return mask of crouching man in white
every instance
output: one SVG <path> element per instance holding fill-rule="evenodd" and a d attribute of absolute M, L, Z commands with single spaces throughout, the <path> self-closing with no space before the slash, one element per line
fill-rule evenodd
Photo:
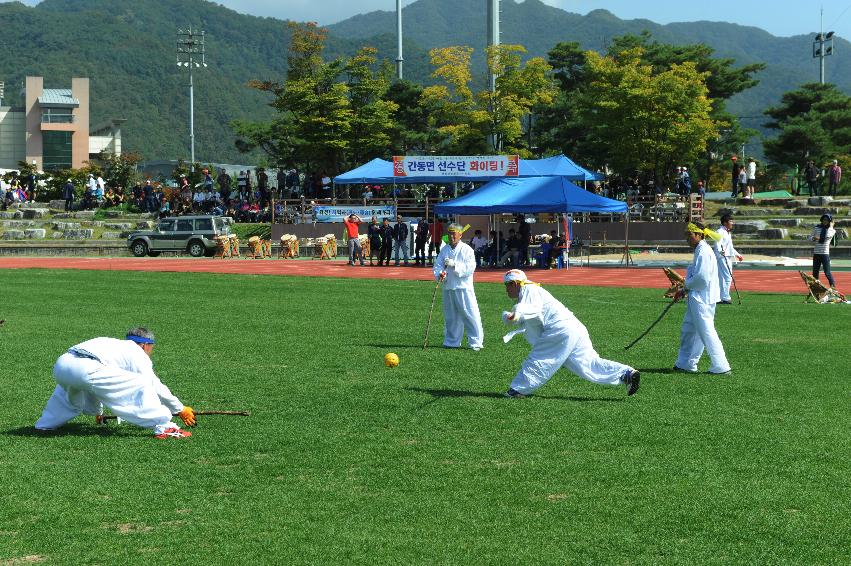
<path fill-rule="evenodd" d="M 527 280 L 525 273 L 517 268 L 505 273 L 504 282 L 508 296 L 516 301 L 513 311 L 503 312 L 503 321 L 521 327 L 504 336 L 505 343 L 517 334 L 523 333 L 527 341 L 532 345 L 532 349 L 505 394 L 506 397 L 526 397 L 543 385 L 563 366 L 580 377 L 594 383 L 609 385 L 625 384 L 630 397 L 639 389 L 640 372 L 626 365 L 601 358 L 594 349 L 586 328 L 571 311 L 540 286 Z"/>
<path fill-rule="evenodd" d="M 708 352 L 711 363 L 708 373 L 721 374 L 731 371 L 722 344 L 715 329 L 714 322 L 716 306 L 720 299 L 720 291 L 717 261 L 710 245 L 704 240 L 706 236 L 717 242 L 721 237 L 718 233 L 706 228 L 701 224 L 690 222 L 686 229 L 686 235 L 689 245 L 694 248 L 693 262 L 688 266 L 685 282 L 685 290 L 688 294 L 686 311 L 682 324 L 680 349 L 674 370 L 695 372 L 705 348 Z"/>
<path fill-rule="evenodd" d="M 483 329 L 478 306 L 473 286 L 473 274 L 476 268 L 475 254 L 472 248 L 462 241 L 463 228 L 453 223 L 448 228 L 449 245 L 442 247 L 433 267 L 435 280 L 443 282 L 442 303 L 445 322 L 443 347 L 460 348 L 465 329 L 469 346 L 474 350 L 480 350 L 483 346 Z"/>
<path fill-rule="evenodd" d="M 144 428 L 152 429 L 157 439 L 184 438 L 192 435 L 172 422 L 172 414 L 178 414 L 186 426 L 193 426 L 196 421 L 193 409 L 182 404 L 160 380 L 154 372 L 150 355 L 155 343 L 153 334 L 144 327 L 129 330 L 125 340 L 102 337 L 89 340 L 72 347 L 58 359 L 53 369 L 56 387 L 34 428 L 41 430 L 54 430 L 80 414 L 101 415 L 104 405 L 120 418 Z"/>

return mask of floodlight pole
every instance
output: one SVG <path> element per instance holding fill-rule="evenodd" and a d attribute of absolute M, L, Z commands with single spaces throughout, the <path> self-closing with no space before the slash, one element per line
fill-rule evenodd
<path fill-rule="evenodd" d="M 397 68 L 397 77 L 399 81 L 403 81 L 403 55 L 402 32 L 402 9 L 401 0 L 396 0 L 397 32 L 397 56 L 396 60 Z"/>
<path fill-rule="evenodd" d="M 813 58 L 818 58 L 820 65 L 820 84 L 825 84 L 825 57 L 829 56 L 833 54 L 833 41 L 834 31 L 823 33 L 823 6 L 820 13 L 820 31 L 816 36 L 813 43 Z"/>
<path fill-rule="evenodd" d="M 207 67 L 205 60 L 205 31 L 193 31 L 191 26 L 186 30 L 178 29 L 177 46 L 177 66 L 187 66 L 189 70 L 190 130 L 190 167 L 194 172 L 195 162 L 194 110 L 194 92 L 193 69 L 197 67 Z M 200 64 L 196 59 L 200 57 Z"/>

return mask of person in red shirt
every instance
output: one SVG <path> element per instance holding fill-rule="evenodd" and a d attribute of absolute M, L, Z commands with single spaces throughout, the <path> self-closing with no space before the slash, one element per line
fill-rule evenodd
<path fill-rule="evenodd" d="M 359 216 L 355 214 L 351 214 L 348 218 L 344 219 L 344 224 L 347 231 L 348 240 L 349 258 L 348 265 L 355 265 L 356 258 L 362 267 L 364 264 L 364 259 L 359 239 L 359 224 L 362 222 Z"/>
<path fill-rule="evenodd" d="M 430 239 L 429 249 L 427 257 L 428 259 L 428 265 L 432 265 L 432 253 L 439 253 L 442 244 L 443 228 L 443 223 L 438 217 L 430 224 L 428 228 Z"/>

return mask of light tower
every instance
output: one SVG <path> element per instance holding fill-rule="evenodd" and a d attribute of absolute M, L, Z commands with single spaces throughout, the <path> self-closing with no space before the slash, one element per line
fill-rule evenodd
<path fill-rule="evenodd" d="M 833 40 L 834 32 L 832 31 L 825 33 L 823 31 L 823 9 L 822 7 L 820 19 L 820 32 L 816 36 L 813 42 L 813 58 L 818 58 L 820 61 L 820 84 L 824 84 L 825 80 L 825 57 L 832 55 L 834 50 Z"/>
<path fill-rule="evenodd" d="M 397 68 L 397 77 L 400 82 L 403 78 L 403 55 L 402 32 L 402 9 L 401 0 L 396 0 L 397 32 L 397 56 L 396 60 Z"/>
<path fill-rule="evenodd" d="M 190 147 L 191 171 L 195 168 L 194 127 L 194 96 L 193 73 L 194 68 L 207 67 L 205 60 L 205 31 L 193 31 L 191 26 L 186 30 L 178 29 L 177 36 L 177 65 L 187 67 L 189 72 L 190 126 Z"/>
<path fill-rule="evenodd" d="M 487 43 L 488 47 L 492 46 L 496 46 L 500 44 L 500 19 L 499 0 L 485 0 L 487 3 Z M 491 92 L 496 92 L 496 75 L 489 71 L 489 81 Z"/>

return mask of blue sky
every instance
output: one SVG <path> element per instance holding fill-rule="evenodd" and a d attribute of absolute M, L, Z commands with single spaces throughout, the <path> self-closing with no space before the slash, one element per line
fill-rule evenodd
<path fill-rule="evenodd" d="M 820 7 L 824 8 L 824 31 L 833 31 L 847 40 L 851 40 L 851 0 L 825 0 L 821 3 L 804 0 L 716 0 L 710 1 L 678 0 L 542 0 L 548 4 L 575 13 L 585 14 L 594 9 L 603 8 L 623 19 L 647 19 L 660 23 L 680 22 L 701 20 L 724 21 L 759 27 L 778 37 L 813 33 L 819 30 Z M 395 10 L 395 0 L 216 0 L 221 4 L 242 13 L 302 21 L 315 21 L 324 25 L 331 24 L 356 14 L 377 10 Z M 27 5 L 37 4 L 38 0 L 24 0 Z M 411 4 L 411 0 L 403 0 L 403 5 Z"/>

